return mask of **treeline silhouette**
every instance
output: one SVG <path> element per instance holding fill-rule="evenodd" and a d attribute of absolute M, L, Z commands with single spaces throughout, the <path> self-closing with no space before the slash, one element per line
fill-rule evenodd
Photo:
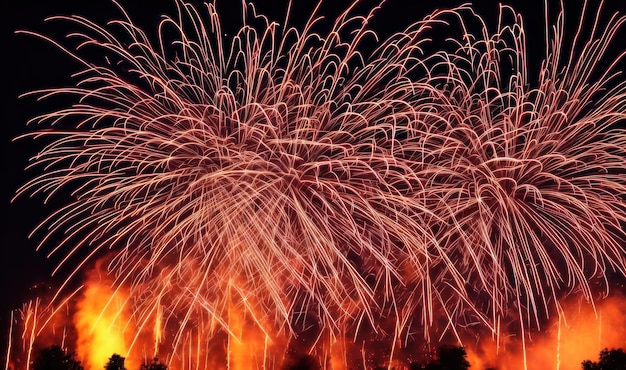
<path fill-rule="evenodd" d="M 464 370 L 469 369 L 470 364 L 467 360 L 467 356 L 464 347 L 452 347 L 447 346 L 439 348 L 435 360 L 427 363 L 413 363 L 408 366 L 410 370 L 424 369 L 429 370 Z M 74 353 L 67 354 L 59 345 L 53 345 L 40 351 L 39 355 L 34 362 L 32 368 L 34 370 L 84 370 L 81 362 L 77 360 Z M 281 370 L 321 370 L 322 367 L 314 356 L 304 355 L 293 359 L 283 366 Z M 125 358 L 118 354 L 113 354 L 104 367 L 105 370 L 128 370 L 125 366 Z M 161 363 L 158 358 L 154 358 L 151 362 L 142 364 L 140 370 L 166 370 L 169 368 L 165 364 Z M 383 369 L 387 370 L 387 367 L 375 367 L 374 370 Z"/>
<path fill-rule="evenodd" d="M 471 365 L 467 359 L 467 354 L 464 347 L 450 346 L 443 346 L 438 349 L 435 358 L 426 362 L 414 362 L 408 365 L 408 370 L 465 370 L 470 369 Z M 66 353 L 58 344 L 42 349 L 32 365 L 32 370 L 85 370 L 77 359 L 74 353 Z M 585 360 L 581 364 L 583 370 L 626 370 L 626 353 L 622 348 L 614 349 L 605 348 L 600 352 L 598 361 Z M 283 366 L 281 370 L 322 370 L 322 366 L 314 356 L 304 355 L 293 359 Z M 104 370 L 128 370 L 125 366 L 125 358 L 117 354 L 113 354 L 104 366 Z M 139 370 L 165 370 L 169 368 L 156 357 L 149 362 L 142 364 Z M 373 367 L 373 370 L 387 370 L 387 366 Z M 496 370 L 494 367 L 488 370 Z"/>
<path fill-rule="evenodd" d="M 32 370 L 84 370 L 81 362 L 77 360 L 74 353 L 67 354 L 59 345 L 54 345 L 49 347 L 42 349 L 32 365 Z M 127 370 L 125 366 L 125 358 L 118 354 L 113 354 L 108 360 L 104 368 L 106 370 Z M 146 362 L 142 364 L 139 370 L 168 370 L 167 366 L 159 361 L 156 357 L 150 362 Z"/>
<path fill-rule="evenodd" d="M 587 360 L 582 362 L 582 370 L 626 370 L 626 354 L 622 348 L 615 349 L 611 349 L 605 348 L 600 352 L 599 357 L 599 362 L 594 362 Z"/>

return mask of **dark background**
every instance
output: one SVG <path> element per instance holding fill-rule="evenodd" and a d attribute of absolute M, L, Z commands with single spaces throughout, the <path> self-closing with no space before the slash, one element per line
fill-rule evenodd
<path fill-rule="evenodd" d="M 80 66 L 57 48 L 32 36 L 13 34 L 17 30 L 31 30 L 59 38 L 76 28 L 67 24 L 43 22 L 46 16 L 80 14 L 101 23 L 122 16 L 116 6 L 109 0 L 9 0 L 0 5 L 0 53 L 3 66 L 0 83 L 1 102 L 2 184 L 0 203 L 2 218 L 0 272 L 0 349 L 4 358 L 9 312 L 36 295 L 54 287 L 63 279 L 63 271 L 56 278 L 50 275 L 60 256 L 45 257 L 55 242 L 44 245 L 40 252 L 35 251 L 42 234 L 30 239 L 27 235 L 43 218 L 67 202 L 62 193 L 44 206 L 42 196 L 31 199 L 24 197 L 11 201 L 17 188 L 36 175 L 36 171 L 24 171 L 30 157 L 40 149 L 42 143 L 27 139 L 14 142 L 14 138 L 34 128 L 26 128 L 26 120 L 51 109 L 50 102 L 37 102 L 31 97 L 19 98 L 20 94 L 39 88 L 67 86 L 72 83 L 71 74 L 79 70 Z M 376 17 L 371 27 L 383 38 L 394 32 L 401 31 L 410 23 L 421 19 L 435 9 L 460 5 L 462 1 L 430 1 L 388 0 Z M 529 52 L 531 76 L 535 76 L 545 49 L 545 29 L 543 0 L 511 0 L 503 3 L 511 5 L 524 16 Z M 135 22 L 154 37 L 160 14 L 175 14 L 174 0 L 133 1 L 119 0 Z M 258 11 L 279 22 L 283 21 L 287 4 L 285 0 L 256 0 Z M 218 0 L 218 7 L 223 9 L 222 21 L 237 28 L 240 23 L 240 2 L 236 0 Z M 306 20 L 317 1 L 295 0 L 292 25 L 300 27 Z M 475 9 L 493 28 L 498 12 L 498 1 L 480 1 L 475 4 Z M 570 32 L 579 24 L 582 1 L 566 1 L 566 23 Z M 327 0 L 320 12 L 332 19 L 352 1 Z M 626 1 L 609 1 L 602 15 L 606 18 L 617 10 L 626 13 Z M 622 30 L 614 45 L 614 54 L 626 50 L 626 32 Z M 590 27 L 599 1 L 590 0 L 586 21 Z M 378 1 L 362 1 L 362 8 L 366 10 L 378 4 Z M 552 0 L 552 10 L 558 9 L 558 2 Z"/>

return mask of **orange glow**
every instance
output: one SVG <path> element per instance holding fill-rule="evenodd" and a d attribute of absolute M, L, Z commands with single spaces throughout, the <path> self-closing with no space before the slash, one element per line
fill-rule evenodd
<path fill-rule="evenodd" d="M 559 316 L 555 317 L 546 334 L 536 340 L 529 351 L 529 368 L 533 369 L 541 367 L 560 370 L 577 369 L 581 367 L 580 363 L 586 359 L 597 360 L 598 354 L 603 348 L 624 347 L 626 343 L 626 299 L 617 296 L 598 302 L 597 307 L 597 315 L 590 304 L 574 301 L 564 302 L 563 307 L 565 312 Z"/>
<path fill-rule="evenodd" d="M 499 359 L 499 355 L 497 349 L 496 338 L 488 338 L 481 341 L 475 346 L 466 346 L 467 359 L 471 365 L 471 369 L 486 369 L 495 366 Z M 501 366 L 499 369 L 503 370 L 506 368 Z"/>
<path fill-rule="evenodd" d="M 254 305 L 245 296 L 240 299 L 245 307 L 243 307 L 233 304 L 231 299 L 228 311 L 229 328 L 228 339 L 228 370 L 242 370 L 265 369 L 268 361 L 268 352 L 272 343 L 268 334 L 266 327 L 253 310 Z M 232 279 L 229 283 L 229 290 L 235 283 Z"/>
<path fill-rule="evenodd" d="M 596 361 L 600 351 L 605 348 L 626 348 L 626 298 L 619 295 L 596 302 L 596 312 L 591 304 L 575 299 L 566 300 L 561 302 L 562 312 L 554 316 L 543 332 L 534 334 L 527 342 L 527 352 L 526 357 L 528 369 L 565 370 L 581 369 L 581 362 L 588 359 Z M 495 339 L 482 339 L 477 345 L 466 343 L 467 347 L 468 359 L 473 369 L 497 368 L 499 370 L 515 370 L 524 369 L 523 351 L 521 341 L 500 337 L 501 343 L 498 351 Z"/>
<path fill-rule="evenodd" d="M 74 318 L 74 323 L 77 333 L 76 351 L 86 370 L 101 370 L 113 354 L 118 354 L 126 358 L 125 366 L 130 369 L 139 367 L 140 362 L 136 358 L 129 355 L 126 335 L 130 339 L 135 335 L 135 331 L 129 320 L 129 315 L 125 312 L 126 306 L 126 292 L 112 289 L 110 283 L 98 272 L 99 268 L 94 271 L 89 277 L 82 296 L 77 303 Z"/>
<path fill-rule="evenodd" d="M 163 315 L 162 306 L 159 304 L 157 308 L 153 333 L 154 335 L 154 346 L 153 355 L 157 357 L 159 350 L 159 345 L 163 339 L 162 325 Z"/>
<path fill-rule="evenodd" d="M 330 357 L 330 366 L 332 370 L 347 370 L 346 363 L 346 344 L 345 339 L 341 338 L 337 338 L 331 346 Z"/>
<path fill-rule="evenodd" d="M 156 325 L 153 331 L 139 335 L 130 315 L 127 311 L 126 292 L 112 290 L 108 281 L 99 275 L 96 270 L 89 276 L 82 294 L 76 303 L 74 318 L 74 328 L 77 335 L 76 348 L 69 346 L 69 352 L 76 351 L 86 370 L 101 370 L 114 352 L 127 358 L 125 367 L 137 370 L 144 358 L 150 359 L 152 346 L 159 343 L 164 344 L 161 349 L 170 348 L 161 308 L 155 311 Z M 626 298 L 618 295 L 597 302 L 595 308 L 581 299 L 568 299 L 560 302 L 561 314 L 555 314 L 539 333 L 534 333 L 527 340 L 527 369 L 579 370 L 581 361 L 588 359 L 595 361 L 602 348 L 626 348 Z M 251 299 L 235 299 L 241 292 L 233 294 L 228 311 L 229 331 L 207 339 L 205 328 L 199 327 L 183 334 L 182 344 L 175 353 L 163 353 L 158 357 L 173 369 L 186 370 L 218 369 L 223 370 L 268 370 L 281 368 L 288 352 L 289 343 L 284 336 L 268 331 L 266 321 L 254 312 L 255 302 Z M 517 336 L 503 336 L 498 339 L 489 337 L 478 340 L 466 337 L 464 343 L 472 369 L 524 370 L 522 343 Z M 376 352 L 378 345 L 372 344 L 359 348 L 348 338 L 328 334 L 310 349 L 324 369 L 343 370 L 356 363 L 366 363 L 372 353 Z M 34 333 L 40 306 L 37 300 L 23 308 L 20 327 L 23 332 L 20 339 L 27 355 L 33 344 L 30 340 Z M 46 331 L 38 335 L 38 339 L 50 337 L 44 342 L 64 344 L 65 330 L 59 330 L 63 321 L 41 320 L 40 325 L 46 321 Z M 399 369 L 406 365 L 401 359 L 389 366 Z M 26 357 L 20 361 L 13 361 L 11 365 L 21 369 Z M 36 348 L 44 347 L 42 343 L 37 343 Z M 61 315 L 66 311 L 60 310 L 56 314 Z"/>

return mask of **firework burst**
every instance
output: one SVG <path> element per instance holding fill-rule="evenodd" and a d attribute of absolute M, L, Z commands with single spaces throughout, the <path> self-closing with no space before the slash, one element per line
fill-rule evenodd
<path fill-rule="evenodd" d="M 580 28 L 570 53 L 564 52 L 562 12 L 558 19 L 536 84 L 528 75 L 522 17 L 504 6 L 496 32 L 489 33 L 484 22 L 467 7 L 437 12 L 382 41 L 367 27 L 377 8 L 364 16 L 354 16 L 354 4 L 338 17 L 327 33 L 316 33 L 320 21 L 317 8 L 301 30 L 282 25 L 256 13 L 253 4 L 243 4 L 243 27 L 231 38 L 224 36 L 219 14 L 213 2 L 201 9 L 177 0 L 178 16 L 162 18 L 155 43 L 127 16 L 102 26 L 80 16 L 52 17 L 79 27 L 70 46 L 36 33 L 26 32 L 55 44 L 84 66 L 73 86 L 33 92 L 39 97 L 74 96 L 77 103 L 32 119 L 46 128 L 26 136 L 49 138 L 49 143 L 32 161 L 42 173 L 19 189 L 18 195 L 43 193 L 49 197 L 63 189 L 72 189 L 72 201 L 43 222 L 48 238 L 64 235 L 53 251 L 66 250 L 64 263 L 86 253 L 67 281 L 105 253 L 117 287 L 127 289 L 138 326 L 148 325 L 155 313 L 180 327 L 176 343 L 185 329 L 206 321 L 211 335 L 216 329 L 228 331 L 230 309 L 241 311 L 269 336 L 317 325 L 335 335 L 370 330 L 395 339 L 420 325 L 428 338 L 431 325 L 441 316 L 453 329 L 458 322 L 479 322 L 498 333 L 500 320 L 514 316 L 522 331 L 539 326 L 541 316 L 556 307 L 563 292 L 577 290 L 591 300 L 597 290 L 588 281 L 614 270 L 624 273 L 624 203 L 626 134 L 619 124 L 626 112 L 625 85 L 618 76 L 619 55 L 605 71 L 598 68 L 624 19 L 615 15 L 601 30 L 597 16 L 587 43 Z M 454 21 L 463 32 L 450 50 L 425 54 L 422 50 L 432 28 Z M 362 52 L 364 43 L 377 45 L 371 53 Z M 478 22 L 478 37 L 468 31 Z"/>
<path fill-rule="evenodd" d="M 432 319 L 433 284 L 428 271 L 440 260 L 428 251 L 436 240 L 424 218 L 436 217 L 425 206 L 422 183 L 410 166 L 398 137 L 409 138 L 415 135 L 421 101 L 434 93 L 426 78 L 415 81 L 411 75 L 426 74 L 420 52 L 424 32 L 438 22 L 439 13 L 382 42 L 372 55 L 363 56 L 358 48 L 364 39 L 377 37 L 366 27 L 374 12 L 364 17 L 350 16 L 351 8 L 340 16 L 326 36 L 311 32 L 318 20 L 315 11 L 302 32 L 266 20 L 248 3 L 242 28 L 229 43 L 223 39 L 219 16 L 213 4 L 206 5 L 207 23 L 192 5 L 178 1 L 179 17 L 162 19 L 157 46 L 128 19 L 110 22 L 107 30 L 79 16 L 52 18 L 80 25 L 85 31 L 69 35 L 78 42 L 75 50 L 57 44 L 85 66 L 75 86 L 35 92 L 44 97 L 62 94 L 77 96 L 78 103 L 34 119 L 53 128 L 34 135 L 56 137 L 34 160 L 33 165 L 46 169 L 18 192 L 53 193 L 73 183 L 74 201 L 45 220 L 50 236 L 63 231 L 64 239 L 54 250 L 70 245 L 65 262 L 83 247 L 90 252 L 74 273 L 105 249 L 115 253 L 110 265 L 119 286 L 130 285 L 140 317 L 159 306 L 182 317 L 182 326 L 201 315 L 217 321 L 227 330 L 227 313 L 231 305 L 241 306 L 260 324 L 269 317 L 274 327 L 291 332 L 293 324 L 308 317 L 334 331 L 366 321 L 376 327 L 377 317 L 395 315 L 395 322 L 405 322 L 417 307 L 424 308 L 423 325 Z M 408 311 L 400 313 L 398 286 L 412 282 Z M 80 55 L 87 49 L 96 49 L 108 62 L 97 64 Z M 164 31 L 177 33 L 169 46 Z M 60 122 L 72 122 L 69 129 L 54 128 Z"/>
<path fill-rule="evenodd" d="M 626 84 L 621 77 L 620 65 L 624 53 L 609 57 L 609 46 L 626 19 L 614 13 L 603 29 L 600 25 L 601 6 L 597 11 L 590 34 L 585 38 L 581 21 L 569 51 L 565 51 L 563 10 L 559 13 L 551 35 L 547 28 L 546 56 L 536 81 L 529 76 L 524 26 L 521 16 L 509 7 L 501 7 L 498 28 L 490 34 L 483 22 L 477 36 L 466 33 L 464 39 L 458 38 L 456 52 L 441 54 L 441 63 L 447 66 L 447 74 L 436 80 L 441 93 L 429 107 L 435 112 L 425 125 L 425 135 L 421 136 L 424 156 L 414 169 L 426 178 L 425 191 L 433 201 L 427 206 L 439 218 L 434 222 L 438 244 L 444 246 L 445 257 L 458 269 L 463 280 L 451 280 L 451 286 L 474 304 L 484 305 L 477 309 L 489 317 L 495 331 L 500 319 L 511 315 L 512 306 L 522 330 L 541 327 L 542 318 L 559 309 L 558 302 L 565 293 L 575 291 L 591 302 L 609 288 L 606 277 L 612 273 L 624 274 L 625 238 L 624 234 L 626 181 L 626 133 L 624 129 Z M 515 19 L 508 24 L 503 19 Z M 472 28 L 464 23 L 462 29 Z"/>

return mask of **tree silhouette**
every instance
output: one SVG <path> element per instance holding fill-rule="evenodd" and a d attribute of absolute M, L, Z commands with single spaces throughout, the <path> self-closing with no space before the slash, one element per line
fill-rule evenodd
<path fill-rule="evenodd" d="M 109 359 L 105 367 L 105 370 L 127 370 L 124 365 L 125 360 L 126 359 L 118 354 L 113 354 Z"/>
<path fill-rule="evenodd" d="M 290 364 L 282 368 L 285 370 L 320 370 L 321 368 L 317 360 L 313 356 L 309 355 L 305 355 L 298 358 Z"/>
<path fill-rule="evenodd" d="M 438 352 L 439 368 L 443 370 L 465 370 L 470 368 L 470 364 L 467 360 L 467 354 L 464 347 L 450 346 L 445 346 L 439 348 Z"/>
<path fill-rule="evenodd" d="M 626 370 L 626 353 L 622 348 L 616 349 L 611 349 L 605 348 L 599 353 L 599 362 L 592 362 L 591 360 L 587 360 L 582 362 L 582 370 Z"/>
<path fill-rule="evenodd" d="M 600 367 L 598 363 L 597 362 L 593 362 L 590 360 L 586 360 L 582 362 L 582 366 L 583 370 L 600 370 Z"/>
<path fill-rule="evenodd" d="M 74 354 L 67 354 L 59 345 L 52 345 L 54 346 L 47 347 L 41 350 L 38 357 L 34 362 L 32 368 L 34 370 L 84 370 L 80 362 L 75 359 Z"/>
<path fill-rule="evenodd" d="M 161 363 L 157 357 L 153 358 L 153 359 L 152 363 L 146 363 L 142 364 L 140 369 L 143 370 L 167 370 L 167 366 L 165 364 Z"/>
<path fill-rule="evenodd" d="M 410 370 L 466 370 L 470 368 L 470 364 L 467 360 L 467 355 L 464 347 L 450 346 L 443 346 L 438 349 L 437 353 L 436 360 L 424 364 L 424 363 L 415 362 L 410 364 Z"/>

